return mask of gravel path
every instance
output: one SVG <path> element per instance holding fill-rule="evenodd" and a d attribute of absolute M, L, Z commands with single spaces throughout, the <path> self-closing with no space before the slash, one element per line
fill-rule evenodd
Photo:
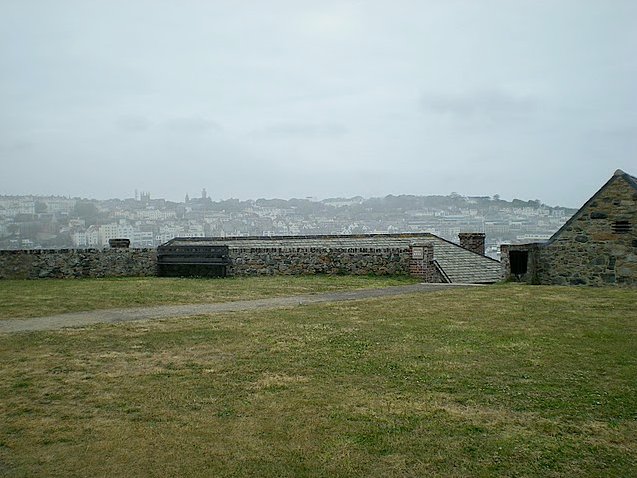
<path fill-rule="evenodd" d="M 404 286 L 396 286 L 378 289 L 368 289 L 271 298 L 208 304 L 196 304 L 101 310 L 61 314 L 52 316 L 21 319 L 15 319 L 0 321 L 0 333 L 39 331 L 46 330 L 55 330 L 67 327 L 79 327 L 101 323 L 113 323 L 140 320 L 183 317 L 233 311 L 279 308 L 321 303 L 346 301 L 379 297 L 387 297 L 461 287 L 468 287 L 472 285 L 460 284 L 416 284 Z"/>

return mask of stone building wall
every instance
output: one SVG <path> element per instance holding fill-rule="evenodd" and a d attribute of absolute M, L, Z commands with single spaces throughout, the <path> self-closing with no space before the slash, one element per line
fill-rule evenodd
<path fill-rule="evenodd" d="M 72 278 L 99 277 L 150 276 L 156 275 L 157 271 L 156 249 L 108 249 L 104 250 L 92 249 L 62 249 L 60 250 L 34 250 L 0 251 L 0 279 Z"/>
<path fill-rule="evenodd" d="M 409 274 L 410 268 L 410 249 L 384 248 L 317 248 L 313 247 L 301 248 L 230 248 L 230 264 L 227 271 L 227 276 L 284 275 L 317 274 L 384 275 L 396 275 Z"/>
<path fill-rule="evenodd" d="M 531 283 L 566 285 L 637 285 L 637 188 L 633 180 L 624 173 L 618 172 L 602 189 L 578 211 L 548 243 L 510 246 L 503 246 L 501 259 L 506 278 L 515 280 L 511 273 L 510 256 L 513 251 L 528 251 L 529 271 L 518 280 Z"/>
<path fill-rule="evenodd" d="M 586 284 L 591 285 L 614 284 L 630 284 L 637 285 L 637 189 L 621 177 L 615 177 L 607 186 L 581 209 L 551 243 L 541 250 L 538 260 L 538 274 L 543 282 L 555 284 Z M 628 223 L 628 230 L 618 231 L 617 225 Z"/>

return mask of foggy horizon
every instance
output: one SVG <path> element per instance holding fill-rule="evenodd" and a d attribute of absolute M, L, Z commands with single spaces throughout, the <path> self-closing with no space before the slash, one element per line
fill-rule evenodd
<path fill-rule="evenodd" d="M 510 202 L 514 200 L 520 200 L 526 202 L 539 200 L 543 204 L 550 207 L 557 207 L 569 209 L 577 209 L 582 205 L 572 206 L 561 204 L 554 204 L 548 203 L 540 198 L 505 197 L 497 193 L 491 194 L 464 194 L 458 191 L 453 191 L 447 194 L 429 194 L 391 193 L 375 196 L 349 195 L 351 196 L 334 196 L 318 197 L 312 196 L 296 197 L 277 197 L 273 196 L 269 197 L 239 197 L 235 196 L 221 197 L 215 197 L 207 192 L 207 198 L 214 202 L 220 202 L 232 200 L 237 200 L 243 202 L 264 200 L 268 201 L 273 200 L 289 201 L 294 200 L 305 200 L 319 202 L 341 199 L 346 200 L 358 198 L 365 200 L 381 199 L 392 196 L 395 197 L 405 196 L 424 197 L 449 197 L 457 193 L 460 197 L 470 198 L 487 197 L 492 199 L 497 195 L 499 200 Z M 175 203 L 184 203 L 186 194 L 179 198 L 175 198 L 164 196 L 160 194 L 155 194 L 151 191 L 137 191 L 137 198 L 134 191 L 132 195 L 120 197 L 105 197 L 83 196 L 68 194 L 49 194 L 35 193 L 13 194 L 0 194 L 0 197 L 4 196 L 27 197 L 56 197 L 88 201 L 135 200 L 139 200 L 140 194 L 149 193 L 151 200 L 164 200 Z M 188 194 L 190 200 L 202 198 L 201 191 L 194 194 Z"/>
<path fill-rule="evenodd" d="M 482 1 L 328 1 L 319 3 L 278 0 L 270 2 L 131 1 L 27 0 L 0 3 L 0 104 L 0 195 L 56 195 L 100 200 L 133 198 L 136 190 L 176 202 L 199 196 L 203 187 L 214 201 L 227 199 L 373 197 L 416 195 L 499 196 L 503 199 L 537 200 L 552 206 L 578 208 L 619 169 L 637 174 L 637 3 L 628 0 Z"/>

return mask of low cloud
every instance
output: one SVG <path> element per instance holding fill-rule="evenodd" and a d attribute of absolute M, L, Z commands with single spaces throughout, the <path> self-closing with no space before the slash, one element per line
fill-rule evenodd
<path fill-rule="evenodd" d="M 466 94 L 454 95 L 444 94 L 440 95 L 426 94 L 421 98 L 420 105 L 422 111 L 429 114 L 446 116 L 464 119 L 474 119 L 478 118 L 493 119 L 510 119 L 515 118 L 520 119 L 528 116 L 536 110 L 537 102 L 534 98 L 526 96 L 518 96 L 499 90 L 484 90 Z"/>
<path fill-rule="evenodd" d="M 149 119 L 143 116 L 135 115 L 124 115 L 126 116 L 121 116 L 116 120 L 116 124 L 118 128 L 124 131 L 135 132 L 139 132 L 148 130 L 151 127 L 152 123 Z"/>
<path fill-rule="evenodd" d="M 8 153 L 12 153 L 26 151 L 33 148 L 35 144 L 33 141 L 25 140 L 13 140 L 4 142 L 0 141 L 0 151 Z"/>
<path fill-rule="evenodd" d="M 188 134 L 200 134 L 215 131 L 219 131 L 222 129 L 220 125 L 214 121 L 201 117 L 178 117 L 176 118 L 171 118 L 164 123 L 165 128 L 173 132 Z"/>
<path fill-rule="evenodd" d="M 261 138 L 280 139 L 295 139 L 293 138 L 306 139 L 336 138 L 345 136 L 349 131 L 343 124 L 329 122 L 317 123 L 305 123 L 281 122 L 266 127 L 260 130 L 254 132 L 254 136 Z"/>

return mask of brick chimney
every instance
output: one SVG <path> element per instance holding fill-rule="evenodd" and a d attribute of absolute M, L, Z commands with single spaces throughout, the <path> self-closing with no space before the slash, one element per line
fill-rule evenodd
<path fill-rule="evenodd" d="M 459 236 L 460 246 L 473 252 L 477 253 L 481 255 L 485 255 L 485 233 L 459 233 L 458 238 Z"/>

